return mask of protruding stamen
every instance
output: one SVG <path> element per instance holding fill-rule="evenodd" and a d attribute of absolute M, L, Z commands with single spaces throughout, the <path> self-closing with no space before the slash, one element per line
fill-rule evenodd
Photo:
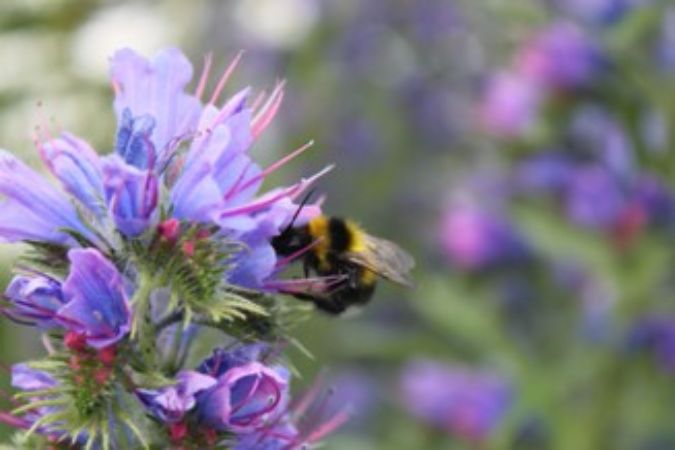
<path fill-rule="evenodd" d="M 194 94 L 197 99 L 201 101 L 202 96 L 206 86 L 212 63 L 213 56 L 211 52 L 210 52 L 205 55 L 204 60 L 204 65 Z"/>
<path fill-rule="evenodd" d="M 251 129 L 254 139 L 260 136 L 260 135 L 267 127 L 271 122 L 277 113 L 282 102 L 283 101 L 285 81 L 281 81 L 277 85 L 274 90 L 270 95 L 266 103 L 256 115 L 252 121 Z"/>
<path fill-rule="evenodd" d="M 245 190 L 254 184 L 263 179 L 289 162 L 296 157 L 303 153 L 308 149 L 314 145 L 314 141 L 310 140 L 309 142 L 282 158 L 265 169 L 261 172 L 245 182 L 236 192 L 240 192 Z"/>
<path fill-rule="evenodd" d="M 208 103 L 212 105 L 216 103 L 225 85 L 229 79 L 236 68 L 244 53 L 244 51 L 240 50 L 231 63 L 230 63 L 221 77 Z"/>

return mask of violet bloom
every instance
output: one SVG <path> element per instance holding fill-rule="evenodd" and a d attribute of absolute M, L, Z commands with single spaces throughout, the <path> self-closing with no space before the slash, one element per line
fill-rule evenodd
<path fill-rule="evenodd" d="M 44 391 L 58 386 L 58 382 L 53 376 L 46 372 L 41 370 L 35 369 L 24 363 L 13 364 L 11 371 L 11 385 L 15 388 L 29 392 Z M 24 414 L 20 418 L 16 418 L 23 428 L 28 428 L 47 414 L 53 413 L 57 411 L 55 407 L 51 406 L 43 406 L 35 408 Z M 36 401 L 47 399 L 44 397 L 35 397 L 28 400 Z"/>
<path fill-rule="evenodd" d="M 468 440 L 477 441 L 484 440 L 497 428 L 507 412 L 512 402 L 512 392 L 507 382 L 498 375 L 476 371 L 463 367 L 457 367 L 430 360 L 420 360 L 411 363 L 404 369 L 401 379 L 401 391 L 403 404 L 412 414 L 433 426 L 438 427 Z"/>
<path fill-rule="evenodd" d="M 449 209 L 446 214 L 441 225 L 440 236 L 442 247 L 451 263 L 464 270 L 478 270 L 499 264 L 521 259 L 526 256 L 527 252 L 525 243 L 508 222 L 502 217 L 471 205 L 459 205 Z"/>
<path fill-rule="evenodd" d="M 494 75 L 488 82 L 480 100 L 478 114 L 483 127 L 489 132 L 498 136 L 511 137 L 517 137 L 528 132 L 534 126 L 542 98 L 542 93 L 539 87 L 526 78 L 512 72 L 501 72 Z"/>
<path fill-rule="evenodd" d="M 675 71 L 675 8 L 671 7 L 666 9 L 662 19 L 661 34 L 657 45 L 656 54 L 657 59 L 663 69 L 670 72 Z"/>
<path fill-rule="evenodd" d="M 54 387 L 59 383 L 49 374 L 41 370 L 31 368 L 26 363 L 20 363 L 12 365 L 12 377 L 11 382 L 13 387 L 26 391 L 38 391 L 48 389 Z"/>
<path fill-rule="evenodd" d="M 116 155 L 112 155 L 103 160 L 104 187 L 105 197 L 109 207 L 110 213 L 118 229 L 125 235 L 129 237 L 137 236 L 147 229 L 150 223 L 154 222 L 154 215 L 158 197 L 158 185 L 157 178 L 151 172 L 138 169 L 131 165 L 126 164 L 123 160 Z"/>
<path fill-rule="evenodd" d="M 141 170 L 154 166 L 156 176 L 167 184 L 174 218 L 181 220 L 218 225 L 220 237 L 244 242 L 248 248 L 236 257 L 243 283 L 250 287 L 263 288 L 265 279 L 273 273 L 276 259 L 268 239 L 280 230 L 269 227 L 271 222 L 279 226 L 288 221 L 297 207 L 285 208 L 283 220 L 267 219 L 267 215 L 278 214 L 278 205 L 291 203 L 324 171 L 290 186 L 259 193 L 265 177 L 306 150 L 308 146 L 302 147 L 265 169 L 260 168 L 248 154 L 250 148 L 276 115 L 283 98 L 283 85 L 279 84 L 260 105 L 249 105 L 250 89 L 245 88 L 221 104 L 219 100 L 226 82 L 238 62 L 238 58 L 227 68 L 209 99 L 202 102 L 212 60 L 207 59 L 194 94 L 185 92 L 193 76 L 193 68 L 183 54 L 174 49 L 163 50 L 149 61 L 131 50 L 118 51 L 112 58 L 111 73 L 116 92 L 115 108 L 119 122 L 117 152 L 125 162 Z M 131 182 L 123 195 L 131 201 L 125 205 L 132 211 L 131 218 L 142 219 L 136 232 L 144 228 L 151 217 L 154 202 L 152 178 L 143 183 L 140 177 L 126 177 Z M 185 143 L 188 151 L 183 155 L 177 155 L 177 146 Z M 236 277 L 229 282 L 238 282 Z"/>
<path fill-rule="evenodd" d="M 627 14 L 640 0 L 554 0 L 555 5 L 560 9 L 581 19 L 593 24 L 604 25 L 609 25 L 619 20 Z"/>
<path fill-rule="evenodd" d="M 634 328 L 628 338 L 628 343 L 631 350 L 643 350 L 652 352 L 657 362 L 664 371 L 668 373 L 675 374 L 675 317 L 669 316 L 658 316 L 643 318 Z"/>
<path fill-rule="evenodd" d="M 140 390 L 136 393 L 148 410 L 157 418 L 166 423 L 175 423 L 181 421 L 187 413 L 193 409 L 196 403 L 196 395 L 201 392 L 214 386 L 217 382 L 216 378 L 194 371 L 182 371 L 176 376 L 177 380 L 175 385 L 157 390 Z"/>
<path fill-rule="evenodd" d="M 205 423 L 217 429 L 227 430 L 237 433 L 251 433 L 278 417 L 282 414 L 286 404 L 289 374 L 286 370 L 279 367 L 269 367 L 255 361 L 229 369 L 219 377 L 216 386 L 200 395 L 197 406 L 201 420 Z"/>
<path fill-rule="evenodd" d="M 582 226 L 595 229 L 609 229 L 616 221 L 625 206 L 625 196 L 615 177 L 601 166 L 591 165 L 578 168 L 571 178 L 567 189 L 565 202 L 568 215 L 572 221 Z"/>
<path fill-rule="evenodd" d="M 545 152 L 547 153 L 538 154 L 519 163 L 515 173 L 515 182 L 519 189 L 525 194 L 552 193 L 559 193 L 567 186 L 571 177 L 574 172 L 574 164 L 570 159 L 559 153 Z"/>
<path fill-rule="evenodd" d="M 57 318 L 60 324 L 70 330 L 84 335 L 87 343 L 93 347 L 100 349 L 115 343 L 124 338 L 129 333 L 131 316 L 123 279 L 117 268 L 96 249 L 74 249 L 67 252 L 70 263 L 70 272 L 63 285 L 62 289 L 66 304 L 58 310 Z"/>
<path fill-rule="evenodd" d="M 602 67 L 602 61 L 599 51 L 589 37 L 585 35 L 583 31 L 572 23 L 559 22 L 552 25 L 535 36 L 520 50 L 517 60 L 517 67 L 520 73 L 528 80 L 548 89 L 555 89 L 566 90 L 584 87 L 597 75 Z"/>
<path fill-rule="evenodd" d="M 13 278 L 5 292 L 5 297 L 11 302 L 12 306 L 7 312 L 9 316 L 21 320 L 27 320 L 35 323 L 42 328 L 48 328 L 58 325 L 55 320 L 55 316 L 59 308 L 63 306 L 65 302 L 60 282 L 44 276 L 28 276 L 18 275 Z"/>
<path fill-rule="evenodd" d="M 65 229 L 73 230 L 93 240 L 93 235 L 79 219 L 76 209 L 70 202 L 66 195 L 58 190 L 45 179 L 6 151 L 0 149 L 0 192 L 5 198 L 0 204 L 0 241 L 7 242 L 15 242 L 23 240 L 39 240 L 58 243 L 73 243 L 72 237 L 60 230 Z"/>

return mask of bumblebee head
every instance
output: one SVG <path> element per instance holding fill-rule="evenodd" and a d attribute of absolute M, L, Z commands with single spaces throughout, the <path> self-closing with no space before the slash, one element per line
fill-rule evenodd
<path fill-rule="evenodd" d="M 277 236 L 272 239 L 271 244 L 277 254 L 281 256 L 287 256 L 300 251 L 310 245 L 312 240 L 305 225 L 297 228 L 287 228 Z"/>

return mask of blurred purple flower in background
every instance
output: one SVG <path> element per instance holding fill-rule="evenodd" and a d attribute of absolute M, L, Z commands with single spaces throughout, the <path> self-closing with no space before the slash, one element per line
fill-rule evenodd
<path fill-rule="evenodd" d="M 521 49 L 516 58 L 516 67 L 520 74 L 528 80 L 548 89 L 557 90 L 568 90 L 586 87 L 603 66 L 601 55 L 596 43 L 587 36 L 582 29 L 570 22 L 558 22 L 550 25 L 531 38 Z"/>
<path fill-rule="evenodd" d="M 590 23 L 602 25 L 609 25 L 619 20 L 623 17 L 642 0 L 554 0 L 554 4 L 561 10 Z"/>
<path fill-rule="evenodd" d="M 616 221 L 625 205 L 625 197 L 615 178 L 603 167 L 596 165 L 590 165 L 585 167 L 577 168 L 571 178 L 567 190 L 566 206 L 567 214 L 572 221 L 582 226 L 594 229 L 609 229 Z"/>
<path fill-rule="evenodd" d="M 668 373 L 675 375 L 675 316 L 665 314 L 660 316 L 656 315 L 643 318 L 636 325 L 629 335 L 628 339 L 629 349 L 635 351 L 635 350 L 651 352 L 654 356 L 659 366 Z"/>
<path fill-rule="evenodd" d="M 431 360 L 419 360 L 410 363 L 403 369 L 400 385 L 403 404 L 412 414 L 433 426 L 438 427 L 467 440 L 478 441 L 486 439 L 499 425 L 502 419 L 512 404 L 513 392 L 507 381 L 498 375 L 491 373 L 478 371 L 465 367 L 449 365 Z"/>
<path fill-rule="evenodd" d="M 675 7 L 670 7 L 665 12 L 662 19 L 661 34 L 657 43 L 656 53 L 656 57 L 662 68 L 667 71 L 672 73 L 675 69 Z"/>
<path fill-rule="evenodd" d="M 481 97 L 478 112 L 482 125 L 487 131 L 498 136 L 511 137 L 516 137 L 526 133 L 531 130 L 535 123 L 542 98 L 542 91 L 538 86 L 516 72 L 503 71 L 495 74 L 488 80 Z"/>
<path fill-rule="evenodd" d="M 461 269 L 469 271 L 485 269 L 495 265 L 506 264 L 523 260 L 527 257 L 527 245 L 507 219 L 496 212 L 487 210 L 476 205 L 464 204 L 457 204 L 452 206 L 445 212 L 440 229 L 440 239 L 443 251 L 451 263 Z"/>

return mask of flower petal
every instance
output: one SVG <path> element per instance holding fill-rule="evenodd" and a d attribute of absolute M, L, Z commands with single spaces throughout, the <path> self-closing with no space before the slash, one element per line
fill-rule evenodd
<path fill-rule="evenodd" d="M 117 89 L 114 106 L 119 121 L 122 122 L 123 111 L 128 108 L 133 116 L 149 115 L 155 119 L 156 126 L 152 135 L 152 141 L 157 152 L 159 161 L 163 161 L 166 153 L 172 143 L 190 131 L 195 129 L 201 106 L 199 101 L 193 96 L 184 93 L 185 88 L 192 78 L 193 72 L 191 64 L 178 49 L 171 48 L 160 51 L 152 60 L 148 60 L 130 49 L 123 49 L 116 52 L 111 59 L 111 78 Z"/>
<path fill-rule="evenodd" d="M 67 302 L 58 312 L 58 320 L 68 329 L 84 334 L 89 345 L 98 348 L 106 347 L 120 340 L 128 333 L 130 325 L 130 313 L 122 276 L 113 264 L 104 257 L 97 249 L 74 249 L 69 251 L 68 255 L 71 265 L 70 272 L 63 285 L 63 292 Z"/>

